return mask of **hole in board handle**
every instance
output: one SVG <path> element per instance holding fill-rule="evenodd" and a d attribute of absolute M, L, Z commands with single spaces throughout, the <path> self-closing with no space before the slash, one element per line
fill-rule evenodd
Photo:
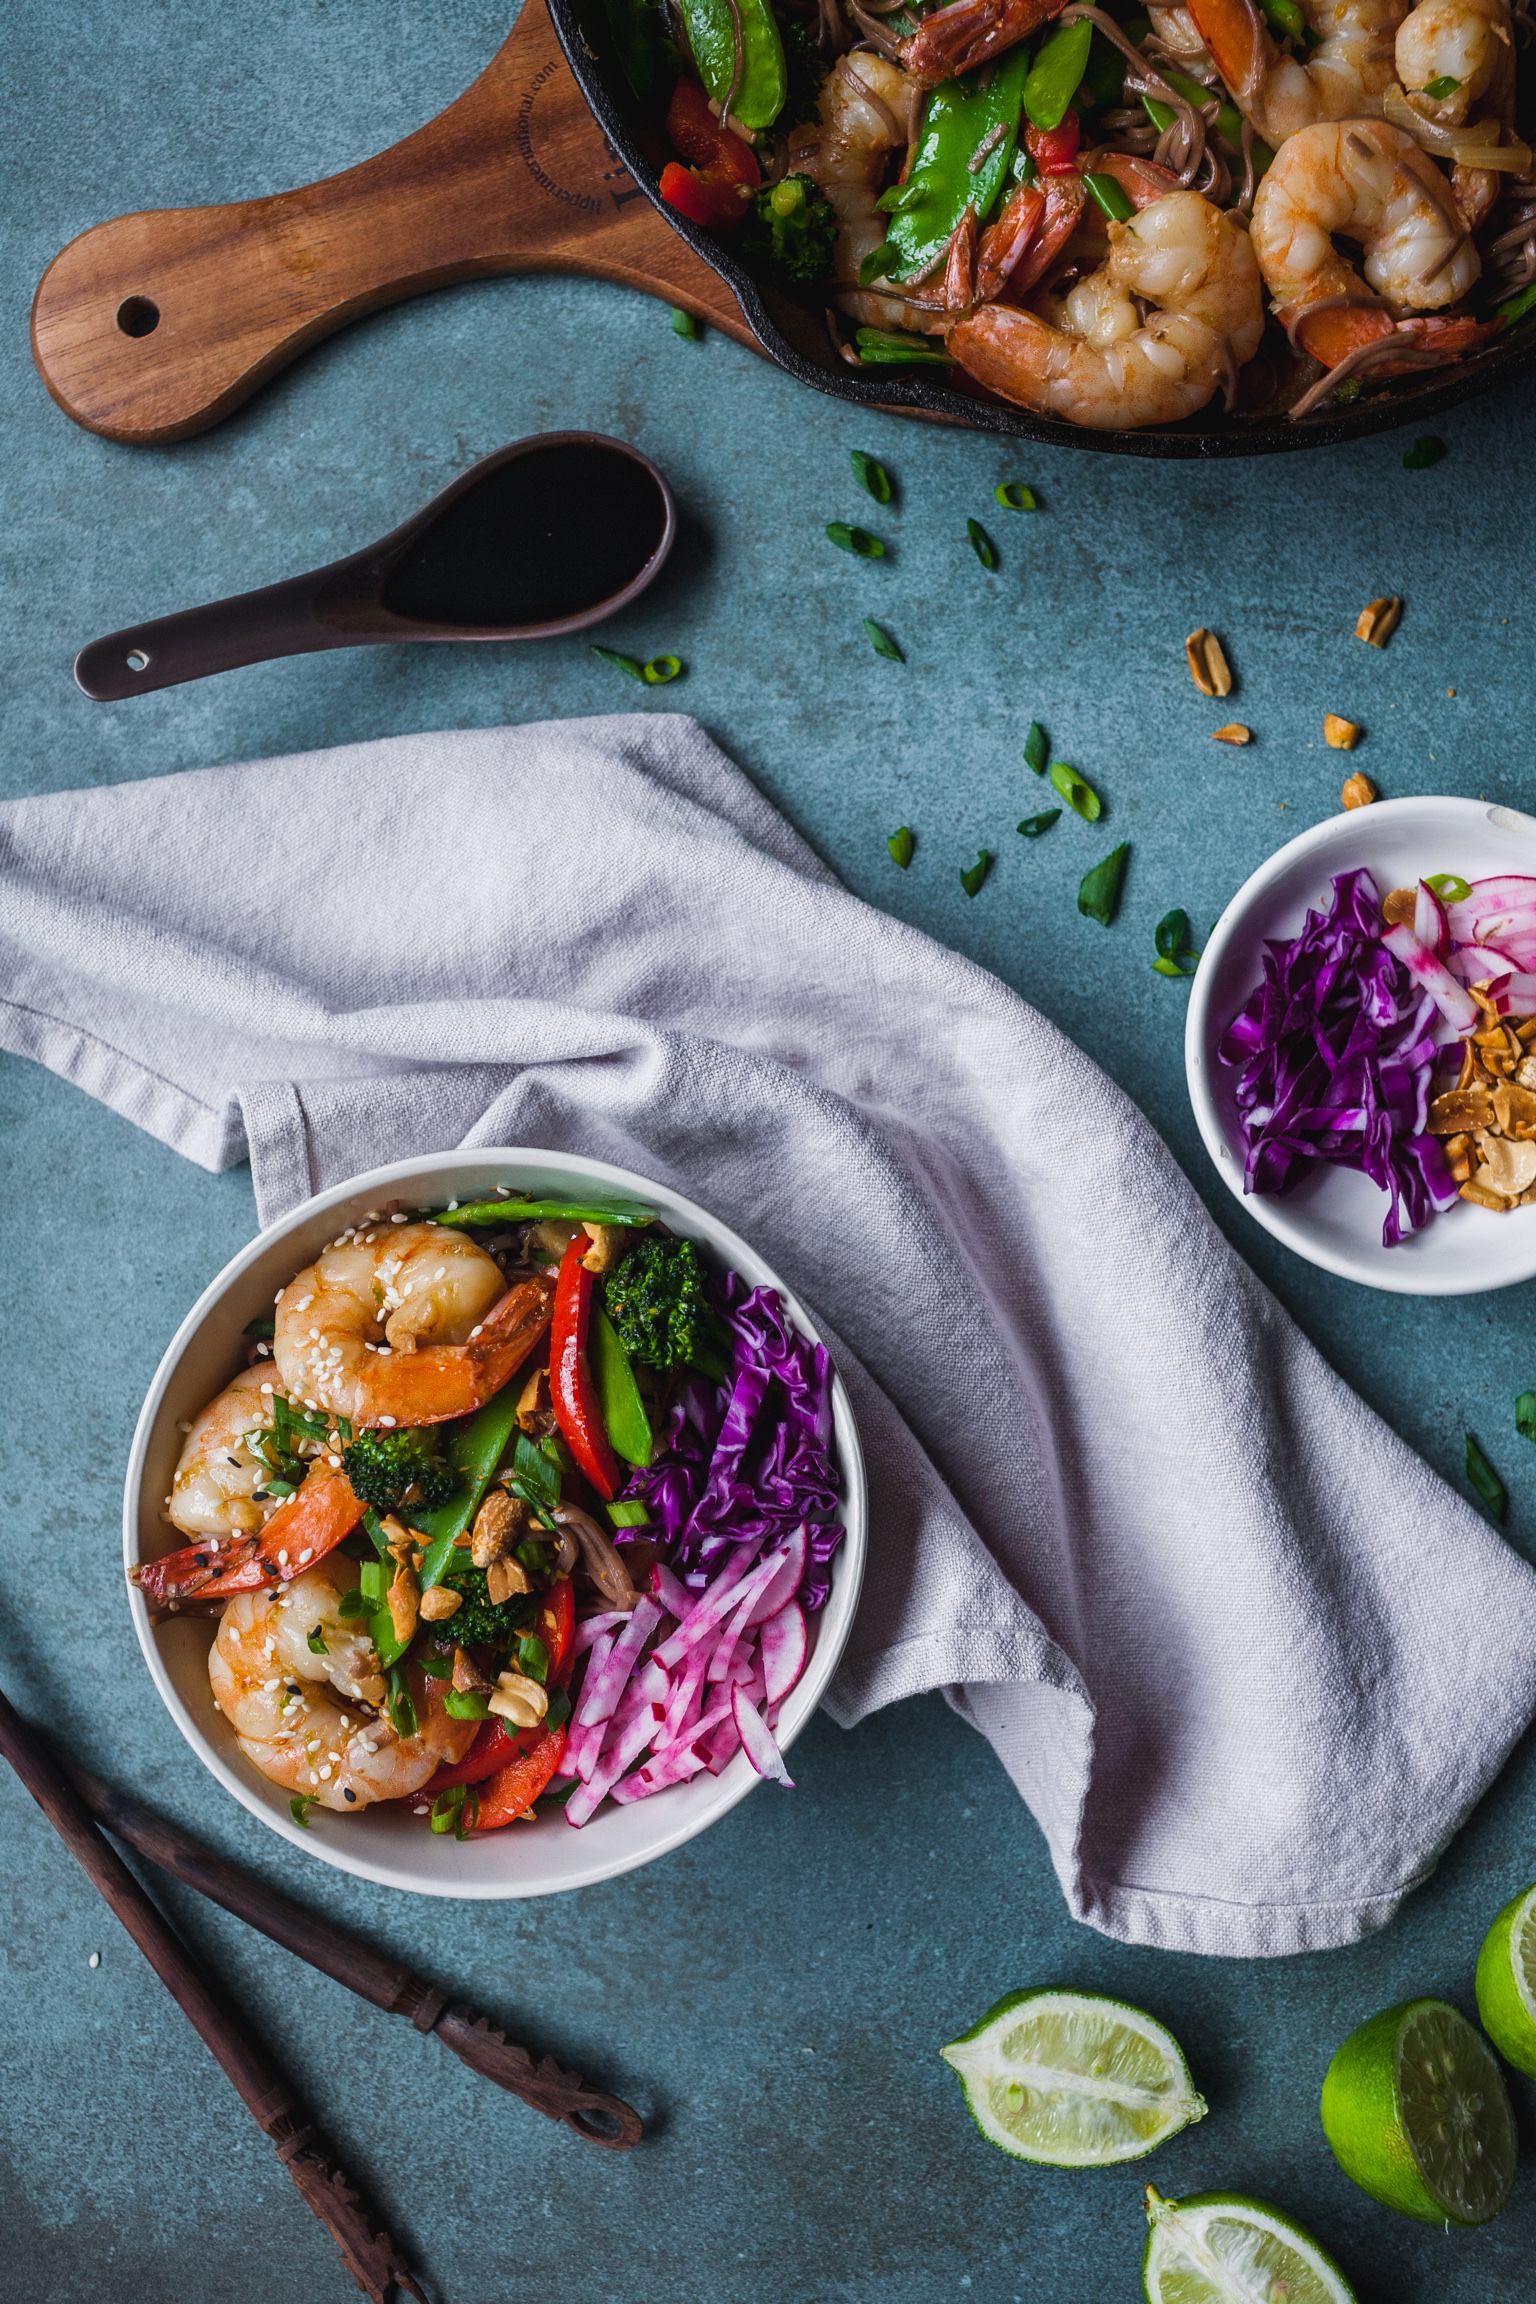
<path fill-rule="evenodd" d="M 134 295 L 123 301 L 117 309 L 116 323 L 120 331 L 131 338 L 142 338 L 151 334 L 159 324 L 161 315 L 158 306 L 150 299 L 141 295 Z"/>
<path fill-rule="evenodd" d="M 149 655 L 141 649 L 136 648 L 128 652 L 125 660 L 128 669 L 135 673 L 142 673 L 149 665 Z"/>

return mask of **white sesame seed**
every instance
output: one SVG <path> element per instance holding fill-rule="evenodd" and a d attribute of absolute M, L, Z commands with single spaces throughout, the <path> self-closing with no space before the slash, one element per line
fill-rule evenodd
<path fill-rule="evenodd" d="M 309 1770 L 309 1782 L 313 1785 L 317 1785 L 320 1780 L 319 1775 L 313 1770 Z"/>
<path fill-rule="evenodd" d="M 280 1549 L 278 1555 L 278 1560 L 280 1565 L 288 1565 L 289 1555 L 287 1549 Z"/>
<path fill-rule="evenodd" d="M 88 1962 L 88 1967 L 93 1970 L 99 1968 L 101 1959 L 100 1952 L 93 1952 L 89 1955 Z"/>
<path fill-rule="evenodd" d="M 191 1425 L 190 1421 L 184 1420 L 177 1420 L 176 1428 L 183 1433 L 188 1433 L 191 1429 Z"/>
<path fill-rule="evenodd" d="M 459 1200 L 455 1199 L 448 1202 L 448 1212 L 456 1211 L 460 1204 Z"/>
<path fill-rule="evenodd" d="M 395 1224 L 403 1224 L 407 1222 L 407 1216 L 403 1213 L 396 1212 L 391 1218 L 391 1222 Z"/>
<path fill-rule="evenodd" d="M 447 1269 L 446 1265 L 441 1265 L 436 1270 L 433 1276 L 434 1280 L 440 1280 L 446 1277 Z"/>
<path fill-rule="evenodd" d="M 413 1291 L 413 1283 L 405 1283 L 400 1293 L 402 1299 L 410 1297 Z"/>
<path fill-rule="evenodd" d="M 341 1464 L 341 1459 L 338 1454 L 332 1453 L 327 1456 L 327 1461 L 331 1468 L 335 1469 L 339 1469 Z"/>
<path fill-rule="evenodd" d="M 482 1334 L 483 1323 L 475 1326 L 470 1333 L 470 1340 L 473 1340 Z"/>
<path fill-rule="evenodd" d="M 274 1388 L 271 1382 L 263 1382 L 260 1387 L 260 1390 L 263 1395 L 272 1395 Z"/>
<path fill-rule="evenodd" d="M 321 1780 L 329 1780 L 332 1774 L 332 1763 L 328 1760 L 319 1771 L 319 1776 Z"/>
<path fill-rule="evenodd" d="M 307 1547 L 299 1553 L 299 1559 L 300 1565 L 307 1562 L 313 1557 L 313 1547 Z"/>
<path fill-rule="evenodd" d="M 379 1419 L 381 1426 L 388 1428 L 393 1428 L 396 1424 L 397 1420 L 392 1416 L 383 1416 Z"/>

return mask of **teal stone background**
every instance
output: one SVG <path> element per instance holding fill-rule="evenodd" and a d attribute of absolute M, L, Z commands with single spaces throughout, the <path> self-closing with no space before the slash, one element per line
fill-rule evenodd
<path fill-rule="evenodd" d="M 855 890 L 991 967 L 1074 1035 L 1150 1112 L 1223 1227 L 1344 1376 L 1455 1484 L 1471 1428 L 1510 1487 L 1509 1541 L 1534 1552 L 1536 1455 L 1513 1431 L 1513 1397 L 1536 1378 L 1530 1287 L 1458 1301 L 1389 1300 L 1310 1270 L 1261 1234 L 1209 1172 L 1184 1099 L 1181 988 L 1150 973 L 1155 921 L 1182 904 L 1202 937 L 1240 880 L 1284 839 L 1336 809 L 1346 766 L 1393 795 L 1444 791 L 1533 808 L 1530 395 L 1513 386 L 1441 419 L 1445 461 L 1405 472 L 1410 432 L 1304 457 L 1201 468 L 1030 448 L 854 411 L 804 391 L 718 334 L 682 342 L 657 303 L 589 281 L 529 277 L 460 288 L 380 314 L 323 346 L 212 434 L 162 452 L 118 448 L 76 431 L 48 401 L 27 354 L 27 305 L 48 258 L 75 233 L 116 212 L 269 193 L 354 163 L 439 111 L 491 56 L 510 19 L 488 1 L 276 0 L 203 12 L 165 0 L 25 0 L 6 23 L 0 382 L 0 722 L 6 795 L 77 787 L 390 733 L 642 708 L 695 713 Z M 1355 2022 L 1409 1993 L 1443 1993 L 1469 2012 L 1476 1946 L 1498 1906 L 1536 1875 L 1536 1747 L 1529 1741 L 1395 1924 L 1351 1951 L 1261 1964 L 1129 1950 L 1069 1922 L 1037 1831 L 986 1745 L 932 1697 L 843 1733 L 820 1720 L 797 1747 L 794 1795 L 762 1789 L 696 1844 L 638 1875 L 553 1903 L 455 1908 L 374 1890 L 298 1860 L 216 1791 L 154 1699 L 122 1605 L 120 1475 L 139 1399 L 177 1318 L 255 1222 L 247 1172 L 209 1178 L 45 1073 L 0 1059 L 5 1417 L 0 1432 L 0 1677 L 17 1704 L 103 1773 L 640 2106 L 653 2133 L 630 2157 L 600 2155 L 468 2075 L 450 2056 L 176 1890 L 165 1901 L 444 2300 L 529 2296 L 554 2304 L 1110 2304 L 1139 2295 L 1142 2189 L 1248 2188 L 1283 2203 L 1336 2251 L 1366 2304 L 1511 2304 L 1532 2294 L 1536 2172 L 1484 2232 L 1448 2234 L 1393 2218 L 1341 2176 L 1315 2116 L 1327 2057 Z M 189 2028 L 14 1782 L 2 1779 L 4 2035 L 0 2212 L 15 2304 L 338 2304 L 353 2291 L 337 2257 Z M 671 569 L 604 642 L 687 659 L 686 681 L 644 698 L 584 645 L 357 651 L 258 668 L 114 707 L 86 703 L 68 676 L 74 649 L 99 632 L 323 562 L 386 531 L 474 457 L 530 431 L 573 425 L 619 434 L 668 472 L 684 518 Z M 1038 1980 L 1109 1990 L 1154 2009 L 1181 2038 L 1212 2113 L 1145 2166 L 1075 2176 L 1014 2165 L 981 2142 L 936 2051 L 1008 1988 Z M 1022 842 L 1012 827 L 1051 799 L 1021 762 L 1031 717 L 1106 798 L 1106 819 Z M 1107 933 L 1076 914 L 1081 874 L 1123 838 L 1134 847 L 1120 918 Z M 1181 645 L 1197 623 L 1224 636 L 1239 685 L 1221 708 L 1194 692 Z M 1385 654 L 1352 638 L 1361 605 L 1403 593 L 1404 624 Z M 826 545 L 828 519 L 863 520 L 892 547 L 869 566 Z M 884 457 L 899 495 L 880 511 L 852 483 L 850 449 Z M 1364 723 L 1352 762 L 1323 747 L 1325 709 Z M 971 515 L 996 537 L 1001 567 L 984 573 L 964 540 Z M 869 651 L 866 614 L 899 636 L 905 667 Z M 983 844 L 998 860 L 974 902 L 958 879 Z M 994 505 L 1002 479 L 1038 490 L 1032 517 Z M 906 875 L 884 848 L 900 822 L 918 835 Z M 1235 715 L 1257 732 L 1241 752 L 1209 737 Z M 1528 2150 L 1533 2097 L 1513 2086 Z"/>

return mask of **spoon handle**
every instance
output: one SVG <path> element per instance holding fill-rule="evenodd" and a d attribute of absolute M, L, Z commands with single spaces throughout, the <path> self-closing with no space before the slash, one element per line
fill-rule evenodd
<path fill-rule="evenodd" d="M 318 618 L 315 605 L 325 571 L 299 576 L 258 590 L 202 605 L 97 638 L 81 649 L 73 664 L 77 685 L 91 699 L 109 703 L 232 669 L 285 656 L 366 643 L 383 635 L 341 629 Z"/>
<path fill-rule="evenodd" d="M 143 212 L 97 225 L 66 246 L 45 272 L 33 308 L 32 345 L 41 377 L 58 406 L 85 429 L 131 445 L 186 439 L 219 420 L 296 357 L 353 319 L 421 291 L 487 275 L 536 270 L 575 272 L 616 280 L 685 307 L 755 349 L 756 342 L 730 289 L 666 224 L 608 146 L 564 59 L 542 0 L 528 0 L 512 33 L 478 79 L 444 112 L 403 141 L 337 176 L 279 195 L 220 206 Z"/>

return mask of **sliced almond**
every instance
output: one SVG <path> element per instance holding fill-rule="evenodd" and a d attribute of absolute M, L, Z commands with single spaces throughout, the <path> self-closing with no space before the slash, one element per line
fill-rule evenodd
<path fill-rule="evenodd" d="M 1190 634 L 1186 641 L 1186 653 L 1191 675 L 1198 689 L 1208 697 L 1225 697 L 1232 689 L 1232 676 L 1220 642 L 1207 628 L 1201 627 Z"/>
<path fill-rule="evenodd" d="M 1345 811 L 1372 804 L 1378 797 L 1376 789 L 1370 780 L 1358 771 L 1347 779 L 1341 790 L 1341 799 Z"/>
<path fill-rule="evenodd" d="M 1361 727 L 1336 714 L 1326 713 L 1324 719 L 1325 740 L 1331 748 L 1348 750 L 1354 747 L 1363 731 Z"/>
<path fill-rule="evenodd" d="M 1230 723 L 1212 732 L 1214 740 L 1236 745 L 1245 745 L 1251 741 L 1252 731 L 1245 725 L 1238 723 Z"/>
<path fill-rule="evenodd" d="M 1402 615 L 1403 602 L 1399 596 L 1389 596 L 1372 600 L 1361 612 L 1354 630 L 1358 638 L 1378 648 L 1384 648 L 1397 627 Z"/>

